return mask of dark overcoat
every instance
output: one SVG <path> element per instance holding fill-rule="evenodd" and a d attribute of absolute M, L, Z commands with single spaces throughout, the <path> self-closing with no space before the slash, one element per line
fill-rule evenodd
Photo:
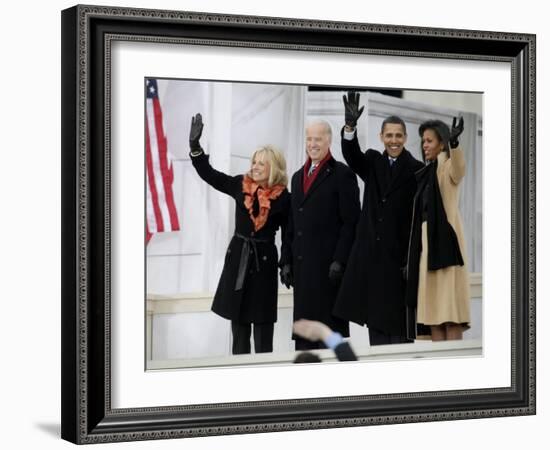
<path fill-rule="evenodd" d="M 303 188 L 304 171 L 302 166 L 293 176 L 291 183 L 291 211 L 286 242 L 291 244 L 291 248 L 283 247 L 281 264 L 292 263 L 294 286 L 294 307 L 293 316 L 294 320 L 302 319 L 319 320 L 344 336 L 349 336 L 349 322 L 333 316 L 332 311 L 339 287 L 332 284 L 328 278 L 330 264 L 336 260 L 346 266 L 353 240 L 360 209 L 358 183 L 355 175 L 346 165 L 331 158 L 321 168 L 315 180 L 305 195 Z"/>
<path fill-rule="evenodd" d="M 212 305 L 212 311 L 224 318 L 242 323 L 272 323 L 277 321 L 278 267 L 278 254 L 274 239 L 278 229 L 282 228 L 284 240 L 284 229 L 287 223 L 290 204 L 290 195 L 287 189 L 271 202 L 268 218 L 264 226 L 256 232 L 244 202 L 245 197 L 242 187 L 243 175 L 230 176 L 211 168 L 208 155 L 203 154 L 191 158 L 192 163 L 200 177 L 215 189 L 232 197 L 235 201 L 235 233 L 231 239 L 226 254 L 222 272 Z M 239 272 L 244 270 L 244 279 L 240 289 L 237 283 Z"/>
<path fill-rule="evenodd" d="M 387 334 L 402 336 L 406 336 L 406 322 L 405 283 L 402 270 L 406 264 L 414 194 L 416 190 L 415 171 L 423 167 L 422 163 L 414 158 L 408 151 L 404 149 L 390 170 L 388 155 L 372 149 L 362 153 L 356 136 L 351 140 L 342 139 L 342 150 L 344 158 L 352 170 L 364 181 L 365 186 L 362 209 L 353 246 L 334 310 L 335 315 Z"/>

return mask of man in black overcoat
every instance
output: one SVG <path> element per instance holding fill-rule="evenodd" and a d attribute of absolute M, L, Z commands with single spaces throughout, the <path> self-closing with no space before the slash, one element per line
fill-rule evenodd
<path fill-rule="evenodd" d="M 291 183 L 291 204 L 286 241 L 291 244 L 283 248 L 281 256 L 281 280 L 285 285 L 294 287 L 294 305 L 293 316 L 294 320 L 307 319 L 320 321 L 344 336 L 349 336 L 349 321 L 332 316 L 332 312 L 338 291 L 354 238 L 354 234 L 360 210 L 358 183 L 355 174 L 344 164 L 335 160 L 331 155 L 330 148 L 332 137 L 331 126 L 325 121 L 316 121 L 309 124 L 306 129 L 306 152 L 308 157 L 306 163 L 293 175 Z M 321 342 L 313 342 L 293 335 L 297 351 L 325 347 Z"/>
<path fill-rule="evenodd" d="M 368 327 L 371 345 L 411 342 L 407 338 L 406 328 L 407 320 L 414 320 L 415 311 L 405 308 L 405 282 L 404 277 L 411 224 L 413 199 L 416 188 L 415 172 L 423 167 L 422 163 L 414 158 L 404 147 L 407 139 L 405 122 L 399 117 L 391 116 L 383 121 L 380 138 L 385 148 L 383 153 L 372 149 L 362 152 L 357 139 L 356 125 L 364 107 L 359 108 L 359 93 L 350 92 L 344 97 L 346 126 L 342 129 L 342 153 L 349 166 L 365 183 L 362 209 L 353 246 L 333 313 L 337 316 Z"/>

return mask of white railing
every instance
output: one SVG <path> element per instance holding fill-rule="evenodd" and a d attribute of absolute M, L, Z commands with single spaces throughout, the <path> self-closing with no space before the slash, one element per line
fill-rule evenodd
<path fill-rule="evenodd" d="M 291 363 L 295 356 L 290 335 L 293 300 L 292 290 L 283 289 L 279 290 L 279 320 L 275 327 L 274 353 L 230 356 L 230 329 L 225 320 L 219 318 L 211 312 L 212 294 L 184 294 L 171 296 L 150 294 L 147 299 L 147 325 L 146 348 L 148 370 L 174 369 L 196 367 L 228 366 L 244 364 L 250 365 L 281 364 Z M 481 322 L 482 275 L 474 272 L 470 276 L 471 284 L 472 310 L 472 329 L 463 341 L 445 342 L 417 341 L 413 344 L 369 347 L 367 328 L 352 325 L 350 341 L 361 360 L 400 359 L 466 356 L 482 355 L 481 333 Z M 188 334 L 179 338 L 174 336 L 174 329 L 189 332 L 189 323 L 194 323 L 199 330 L 216 329 L 218 334 L 211 344 L 207 343 L 208 337 L 204 332 L 197 332 L 191 339 Z M 165 350 L 163 346 L 168 341 L 170 349 L 179 345 L 193 347 L 193 339 L 204 348 L 208 349 L 199 357 L 184 350 Z M 322 359 L 328 361 L 335 361 L 333 353 L 327 349 L 319 352 Z M 163 315 L 172 319 L 169 331 L 163 328 Z M 228 327 L 220 332 L 219 326 L 213 322 L 217 320 Z"/>

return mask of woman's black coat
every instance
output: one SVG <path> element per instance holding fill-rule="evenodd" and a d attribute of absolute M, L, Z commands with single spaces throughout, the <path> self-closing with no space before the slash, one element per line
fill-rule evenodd
<path fill-rule="evenodd" d="M 415 171 L 423 167 L 422 163 L 414 158 L 408 151 L 404 149 L 390 170 L 387 154 L 370 149 L 362 153 L 356 136 L 351 140 L 342 139 L 342 150 L 344 158 L 350 167 L 365 183 L 362 209 L 354 243 L 334 311 L 335 315 L 384 333 L 399 336 L 406 336 L 406 327 L 405 283 L 402 270 L 406 266 L 409 237 L 411 224 L 413 199 L 416 189 Z"/>
<path fill-rule="evenodd" d="M 290 195 L 286 189 L 276 199 L 272 201 L 267 221 L 263 227 L 256 232 L 248 211 L 244 204 L 244 194 L 242 190 L 243 175 L 229 176 L 212 168 L 207 155 L 202 154 L 191 158 L 192 163 L 200 177 L 215 189 L 233 197 L 236 203 L 235 214 L 235 233 L 230 242 L 226 253 L 224 265 L 212 305 L 212 311 L 224 318 L 242 323 L 272 323 L 277 321 L 278 268 L 278 255 L 274 240 L 276 231 L 281 227 L 284 235 L 290 203 Z M 248 252 L 248 261 L 246 265 L 246 273 L 242 288 L 236 289 L 239 267 L 242 263 L 240 258 L 244 258 L 243 249 Z M 256 239 L 255 243 L 245 240 L 249 238 Z"/>
<path fill-rule="evenodd" d="M 332 262 L 337 261 L 346 265 L 353 240 L 360 209 L 358 184 L 356 177 L 346 165 L 331 158 L 321 168 L 315 180 L 305 196 L 303 189 L 303 167 L 293 175 L 291 185 L 291 216 L 288 227 L 286 243 L 291 243 L 291 247 L 283 246 L 281 264 L 292 264 L 294 287 L 294 320 L 303 319 L 318 320 L 345 336 L 349 336 L 349 322 L 332 316 L 332 311 L 339 287 L 334 285 L 329 280 L 329 268 Z"/>

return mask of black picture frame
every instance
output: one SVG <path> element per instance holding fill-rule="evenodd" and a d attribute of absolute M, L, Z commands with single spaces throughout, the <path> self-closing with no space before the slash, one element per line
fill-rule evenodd
<path fill-rule="evenodd" d="M 78 5 L 62 12 L 62 438 L 78 444 L 310 429 L 535 414 L 535 35 L 528 34 L 414 27 L 168 11 Z M 109 108 L 110 90 L 109 77 L 110 45 L 115 39 L 163 43 L 192 42 L 203 45 L 234 46 L 254 48 L 372 54 L 506 62 L 511 65 L 512 207 L 511 222 L 512 240 L 511 382 L 510 386 L 483 389 L 323 398 L 127 409 L 112 409 L 111 404 L 110 314 L 111 310 L 110 236 L 110 199 Z"/>

